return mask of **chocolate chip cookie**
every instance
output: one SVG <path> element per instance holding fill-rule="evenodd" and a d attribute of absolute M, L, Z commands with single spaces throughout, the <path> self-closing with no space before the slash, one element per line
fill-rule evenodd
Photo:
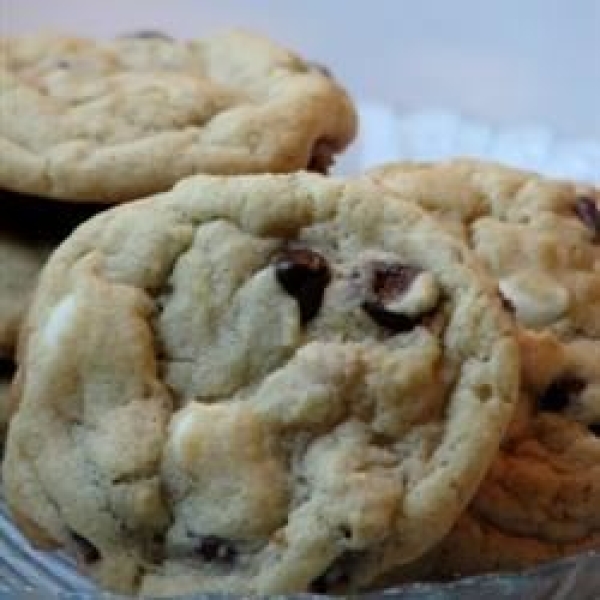
<path fill-rule="evenodd" d="M 466 514 L 442 545 L 436 558 L 434 573 L 439 576 L 479 572 L 492 569 L 514 569 L 590 549 L 600 549 L 600 379 L 600 343 L 587 340 L 561 343 L 550 335 L 526 334 L 520 345 L 524 358 L 524 401 L 503 443 L 503 448 Z"/>
<path fill-rule="evenodd" d="M 167 189 L 185 176 L 196 173 L 233 174 L 263 172 L 284 172 L 302 169 L 325 170 L 356 133 L 356 113 L 347 95 L 331 77 L 284 49 L 260 37 L 248 33 L 234 32 L 205 39 L 182 42 L 158 35 L 139 35 L 103 42 L 63 36 L 24 36 L 0 40 L 0 61 L 2 76 L 0 123 L 0 188 L 66 200 L 121 202 Z"/>
<path fill-rule="evenodd" d="M 432 558 L 425 561 L 434 574 L 442 576 L 498 569 L 514 569 L 589 548 L 600 548 L 600 192 L 590 187 L 544 179 L 534 174 L 470 160 L 457 160 L 435 165 L 409 163 L 387 166 L 376 170 L 370 175 L 389 190 L 437 215 L 453 232 L 469 244 L 496 280 L 506 306 L 517 318 L 522 362 L 521 401 L 499 455 L 467 512 Z"/>
<path fill-rule="evenodd" d="M 374 185 L 300 174 L 235 177 L 198 176 L 179 183 L 171 192 L 104 212 L 79 228 L 53 255 L 44 270 L 30 312 L 14 393 L 19 406 L 11 422 L 3 471 L 8 502 L 17 524 L 39 545 L 66 547 L 78 555 L 88 572 L 110 589 L 168 595 L 198 590 L 249 592 L 340 591 L 363 589 L 382 571 L 420 556 L 444 536 L 472 496 L 495 455 L 518 398 L 518 350 L 511 321 L 502 308 L 494 285 L 472 260 L 469 251 L 420 210 L 390 197 Z"/>

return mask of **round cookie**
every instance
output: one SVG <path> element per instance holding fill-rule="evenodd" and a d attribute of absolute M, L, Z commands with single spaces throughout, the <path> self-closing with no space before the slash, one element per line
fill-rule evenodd
<path fill-rule="evenodd" d="M 61 36 L 23 36 L 0 40 L 2 80 L 0 123 L 0 188 L 66 200 L 119 202 L 166 190 L 187 175 L 198 173 L 229 174 L 264 172 L 285 172 L 303 169 L 324 170 L 355 135 L 356 116 L 350 99 L 331 77 L 284 49 L 260 37 L 248 33 L 234 32 L 201 40 L 177 41 L 156 34 L 125 37 L 106 42 Z"/>
<path fill-rule="evenodd" d="M 500 292 L 519 323 L 522 361 L 521 401 L 501 450 L 469 508 L 440 547 L 422 561 L 416 572 L 445 576 L 495 570 L 515 569 L 590 548 L 600 549 L 600 325 L 600 193 L 594 188 L 548 180 L 534 174 L 465 159 L 436 164 L 401 163 L 380 168 L 368 175 L 406 201 L 413 202 L 437 215 L 446 226 L 468 243 L 499 283 Z"/>
<path fill-rule="evenodd" d="M 560 343 L 548 336 L 544 339 L 536 339 L 521 344 L 532 372 L 538 371 L 525 386 L 531 396 L 528 402 L 522 402 L 519 416 L 512 424 L 501 451 L 466 513 L 436 551 L 433 573 L 437 578 L 495 570 L 512 570 L 591 549 L 600 550 L 600 380 L 598 372 L 600 363 L 600 344 L 584 341 Z M 557 414 L 554 404 L 563 404 L 575 414 Z M 544 352 L 550 361 L 541 368 L 540 359 Z M 544 402 L 550 403 L 544 411 Z"/>
<path fill-rule="evenodd" d="M 44 270 L 29 316 L 14 393 L 19 406 L 11 423 L 3 472 L 7 498 L 16 521 L 37 544 L 60 545 L 78 552 L 88 571 L 110 589 L 170 595 L 199 589 L 270 593 L 310 590 L 314 592 L 362 589 L 385 568 L 417 558 L 445 535 L 474 492 L 495 455 L 517 400 L 519 360 L 513 329 L 492 284 L 472 261 L 467 250 L 418 209 L 386 197 L 378 187 L 300 173 L 229 178 L 198 176 L 181 182 L 169 193 L 107 211 L 80 227 L 54 254 Z"/>
<path fill-rule="evenodd" d="M 97 211 L 99 207 L 88 204 L 82 205 L 53 202 L 0 190 L 0 290 L 0 434 L 4 428 L 8 415 L 7 396 L 8 388 L 14 367 L 14 357 L 21 321 L 36 283 L 38 274 L 50 253 L 72 230 L 78 224 Z"/>

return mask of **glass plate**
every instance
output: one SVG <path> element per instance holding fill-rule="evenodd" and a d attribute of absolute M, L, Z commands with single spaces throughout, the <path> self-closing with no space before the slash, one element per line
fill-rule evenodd
<path fill-rule="evenodd" d="M 600 552 L 591 552 L 550 563 L 517 574 L 487 575 L 466 578 L 443 584 L 427 583 L 415 583 L 383 591 L 363 594 L 356 597 L 364 600 L 481 600 L 485 599 L 504 600 L 598 600 L 600 596 Z M 58 552 L 36 552 L 27 542 L 10 521 L 4 502 L 0 497 L 0 598 L 26 600 L 115 600 L 125 597 L 101 591 L 88 580 L 77 573 L 73 561 Z M 243 597 L 234 595 L 198 593 L 179 598 L 203 600 L 223 600 Z M 284 597 L 286 600 L 305 599 L 317 597 L 309 594 L 296 594 Z"/>

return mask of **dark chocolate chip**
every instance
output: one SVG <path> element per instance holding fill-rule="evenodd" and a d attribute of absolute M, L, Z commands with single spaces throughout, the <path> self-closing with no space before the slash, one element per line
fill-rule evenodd
<path fill-rule="evenodd" d="M 279 283 L 288 294 L 296 299 L 300 312 L 301 322 L 305 324 L 316 316 L 322 304 L 325 290 L 330 281 L 331 276 L 327 262 L 323 256 L 309 249 L 289 249 L 276 257 L 275 262 L 276 277 Z"/>
<path fill-rule="evenodd" d="M 504 310 L 512 315 L 516 314 L 516 309 L 514 305 L 511 300 L 504 296 L 500 290 L 498 290 L 498 295 L 500 299 L 501 304 Z"/>
<path fill-rule="evenodd" d="M 396 333 L 400 333 L 409 331 L 414 328 L 419 324 L 421 317 L 412 317 L 391 311 L 387 309 L 378 301 L 367 300 L 363 302 L 362 307 L 365 312 L 370 316 L 373 321 L 379 325 Z"/>
<path fill-rule="evenodd" d="M 571 376 L 565 376 L 553 382 L 544 392 L 539 400 L 538 406 L 540 410 L 550 412 L 560 412 L 566 408 L 569 404 L 586 386 L 585 382 L 579 378 Z"/>
<path fill-rule="evenodd" d="M 598 437 L 600 437 L 600 420 L 599 422 L 591 423 L 588 427 L 589 431 L 593 434 Z"/>
<path fill-rule="evenodd" d="M 308 65 L 312 71 L 317 71 L 329 79 L 334 79 L 331 70 L 326 66 L 321 63 L 313 61 L 309 61 Z"/>
<path fill-rule="evenodd" d="M 173 41 L 172 37 L 158 30 L 139 30 L 139 31 L 128 33 L 121 36 L 125 38 L 144 39 L 159 39 L 167 41 Z"/>
<path fill-rule="evenodd" d="M 163 533 L 154 533 L 147 542 L 146 553 L 150 562 L 155 564 L 159 564 L 164 561 L 165 557 L 165 537 Z"/>
<path fill-rule="evenodd" d="M 330 168 L 334 163 L 334 156 L 336 148 L 333 142 L 327 139 L 318 139 L 313 146 L 307 169 L 309 171 L 323 174 L 327 174 Z"/>
<path fill-rule="evenodd" d="M 581 220 L 593 233 L 596 239 L 600 239 L 600 210 L 596 202 L 592 197 L 584 196 L 579 196 L 575 202 L 575 212 Z"/>
<path fill-rule="evenodd" d="M 410 287 L 415 278 L 423 271 L 415 267 L 397 264 L 375 263 L 373 283 L 372 284 L 373 290 L 378 299 L 384 303 L 392 301 L 405 293 Z"/>
<path fill-rule="evenodd" d="M 351 539 L 352 537 L 352 531 L 351 527 L 345 524 L 341 524 L 343 525 L 340 525 L 339 530 L 343 538 L 347 539 Z"/>
<path fill-rule="evenodd" d="M 397 333 L 411 330 L 420 323 L 424 315 L 409 316 L 395 311 L 389 308 L 389 304 L 403 295 L 408 289 L 421 270 L 415 267 L 396 264 L 375 263 L 372 284 L 372 295 L 362 303 L 363 310 L 379 325 Z"/>
<path fill-rule="evenodd" d="M 80 556 L 81 560 L 87 564 L 91 564 L 97 562 L 101 556 L 99 550 L 89 541 L 77 533 L 71 530 L 70 535 L 76 546 L 78 555 Z"/>
<path fill-rule="evenodd" d="M 237 555 L 237 551 L 232 542 L 213 535 L 208 535 L 200 538 L 195 548 L 195 554 L 199 556 L 206 562 L 215 562 L 232 563 L 235 559 Z"/>

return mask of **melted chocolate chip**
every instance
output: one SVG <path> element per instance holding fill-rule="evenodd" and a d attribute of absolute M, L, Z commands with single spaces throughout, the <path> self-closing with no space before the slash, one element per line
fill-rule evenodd
<path fill-rule="evenodd" d="M 581 220 L 593 233 L 596 239 L 600 239 L 600 210 L 595 200 L 592 197 L 583 196 L 576 198 L 575 207 L 575 212 Z"/>
<path fill-rule="evenodd" d="M 591 423 L 588 427 L 589 431 L 593 434 L 598 437 L 600 437 L 600 422 L 595 422 L 597 423 Z"/>
<path fill-rule="evenodd" d="M 78 555 L 80 556 L 81 560 L 87 564 L 91 564 L 98 561 L 101 557 L 99 550 L 89 541 L 75 532 L 71 530 L 70 535 L 76 546 Z"/>
<path fill-rule="evenodd" d="M 584 389 L 586 385 L 584 381 L 576 377 L 569 376 L 565 376 L 553 382 L 544 392 L 539 400 L 538 406 L 540 410 L 550 412 L 560 412 L 566 408 L 572 400 L 574 396 L 576 396 Z"/>
<path fill-rule="evenodd" d="M 335 145 L 331 140 L 325 139 L 321 139 L 316 141 L 313 147 L 307 168 L 308 171 L 324 174 L 327 174 L 330 168 L 334 163 Z"/>
<path fill-rule="evenodd" d="M 278 256 L 275 260 L 276 277 L 279 283 L 288 294 L 296 299 L 300 312 L 301 322 L 305 324 L 316 316 L 322 304 L 325 289 L 329 283 L 331 278 L 328 264 L 324 257 L 317 253 L 308 249 L 290 249 Z"/>
<path fill-rule="evenodd" d="M 421 269 L 415 267 L 397 264 L 387 264 L 377 263 L 375 267 L 373 282 L 373 290 L 379 300 L 385 303 L 392 301 L 405 293 L 410 287 L 415 278 L 422 272 Z"/>
<path fill-rule="evenodd" d="M 200 538 L 195 548 L 195 554 L 202 558 L 205 562 L 214 562 L 233 563 L 237 555 L 237 551 L 232 542 L 213 535 L 208 535 Z"/>
<path fill-rule="evenodd" d="M 421 270 L 415 267 L 396 264 L 375 263 L 372 285 L 372 296 L 363 302 L 362 308 L 377 324 L 391 330 L 396 333 L 408 331 L 418 325 L 424 315 L 411 316 L 397 312 L 389 308 L 389 304 L 401 297 L 408 289 Z"/>

